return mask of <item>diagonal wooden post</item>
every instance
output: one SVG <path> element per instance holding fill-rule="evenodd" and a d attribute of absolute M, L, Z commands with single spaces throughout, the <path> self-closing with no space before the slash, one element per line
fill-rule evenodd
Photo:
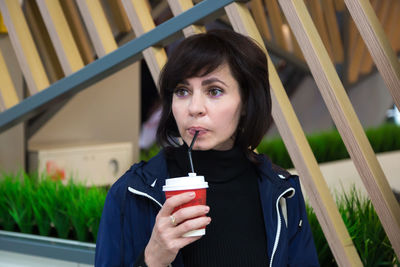
<path fill-rule="evenodd" d="M 48 87 L 49 85 L 49 81 L 47 76 L 30 31 L 21 7 L 19 1 L 9 0 L 0 0 L 0 10 L 3 16 L 4 21 L 7 27 L 11 42 L 15 51 L 18 61 L 25 79 L 27 83 L 30 94 L 32 95 Z"/>
<path fill-rule="evenodd" d="M 302 0 L 279 0 L 280 4 L 285 15 L 292 28 L 301 47 L 304 55 L 329 111 L 340 133 L 350 155 L 353 160 L 385 230 L 394 249 L 398 257 L 400 257 L 400 207 L 396 200 L 379 163 L 366 136 L 342 84 L 332 64 L 308 12 Z"/>
<path fill-rule="evenodd" d="M 400 110 L 400 64 L 395 53 L 392 48 L 389 41 L 386 36 L 384 30 L 377 17 L 371 5 L 368 0 L 345 0 L 346 5 L 358 28 L 360 33 L 364 40 L 378 69 L 382 76 L 384 81 L 390 92 L 398 109 Z M 400 248 L 397 254 L 399 257 Z"/>
<path fill-rule="evenodd" d="M 150 10 L 146 4 L 147 0 L 145 1 L 127 0 L 122 0 L 123 4 L 129 20 L 134 31 L 136 36 L 140 36 L 149 31 L 155 28 L 155 24 L 150 12 Z M 149 69 L 153 79 L 158 86 L 158 81 L 160 72 L 167 60 L 167 56 L 164 48 L 157 46 L 153 46 L 143 50 L 143 56 Z"/>

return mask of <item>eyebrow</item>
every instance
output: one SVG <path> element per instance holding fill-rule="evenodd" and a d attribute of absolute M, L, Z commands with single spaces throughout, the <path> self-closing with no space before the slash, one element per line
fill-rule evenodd
<path fill-rule="evenodd" d="M 218 82 L 224 84 L 226 86 L 228 86 L 224 82 L 217 78 L 208 78 L 210 79 L 203 80 L 202 83 L 203 87 L 205 85 L 213 84 L 211 83 Z M 184 80 L 179 83 L 179 84 L 188 85 L 190 84 L 186 81 L 188 80 Z"/>

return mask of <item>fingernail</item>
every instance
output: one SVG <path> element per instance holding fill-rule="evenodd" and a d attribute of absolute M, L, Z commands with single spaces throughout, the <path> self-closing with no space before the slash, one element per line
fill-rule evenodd
<path fill-rule="evenodd" d="M 194 197 L 195 196 L 195 192 L 190 192 L 189 195 L 190 197 Z"/>
<path fill-rule="evenodd" d="M 204 209 L 204 213 L 208 213 L 210 209 L 211 208 L 207 207 Z"/>

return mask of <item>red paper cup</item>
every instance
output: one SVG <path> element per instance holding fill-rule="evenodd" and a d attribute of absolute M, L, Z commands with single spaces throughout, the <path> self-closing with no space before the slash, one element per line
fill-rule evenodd
<path fill-rule="evenodd" d="M 189 202 L 182 205 L 176 208 L 173 212 L 185 207 L 193 206 L 198 205 L 206 205 L 206 190 L 208 187 L 208 183 L 204 181 L 204 176 L 197 176 L 190 174 L 186 177 L 182 177 L 167 179 L 164 187 L 163 185 L 163 190 L 167 199 L 170 197 L 187 192 L 195 192 L 196 195 L 194 199 Z M 183 235 L 184 237 L 205 235 L 205 228 L 189 231 Z"/>

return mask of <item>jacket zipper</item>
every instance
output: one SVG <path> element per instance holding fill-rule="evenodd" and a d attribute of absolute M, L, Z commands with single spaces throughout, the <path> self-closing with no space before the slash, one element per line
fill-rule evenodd
<path fill-rule="evenodd" d="M 280 195 L 279 196 L 276 201 L 276 205 L 277 219 L 277 231 L 274 243 L 273 250 L 271 256 L 270 265 L 268 266 L 272 267 L 274 256 L 278 246 L 281 230 L 281 223 L 282 225 L 281 217 L 279 211 L 279 204 L 280 200 L 284 195 L 290 191 L 294 192 L 294 190 L 293 188 L 289 188 Z"/>
<path fill-rule="evenodd" d="M 131 187 L 128 187 L 128 190 L 132 193 L 138 195 L 143 196 L 153 201 L 161 207 L 162 207 L 162 204 L 159 202 L 154 198 L 148 194 L 137 190 Z M 172 267 L 172 264 L 169 264 L 169 267 Z"/>
<path fill-rule="evenodd" d="M 143 196 L 153 201 L 161 207 L 162 207 L 162 204 L 159 202 L 154 198 L 148 194 L 137 190 L 131 187 L 128 187 L 128 190 L 133 193 L 138 195 Z"/>

